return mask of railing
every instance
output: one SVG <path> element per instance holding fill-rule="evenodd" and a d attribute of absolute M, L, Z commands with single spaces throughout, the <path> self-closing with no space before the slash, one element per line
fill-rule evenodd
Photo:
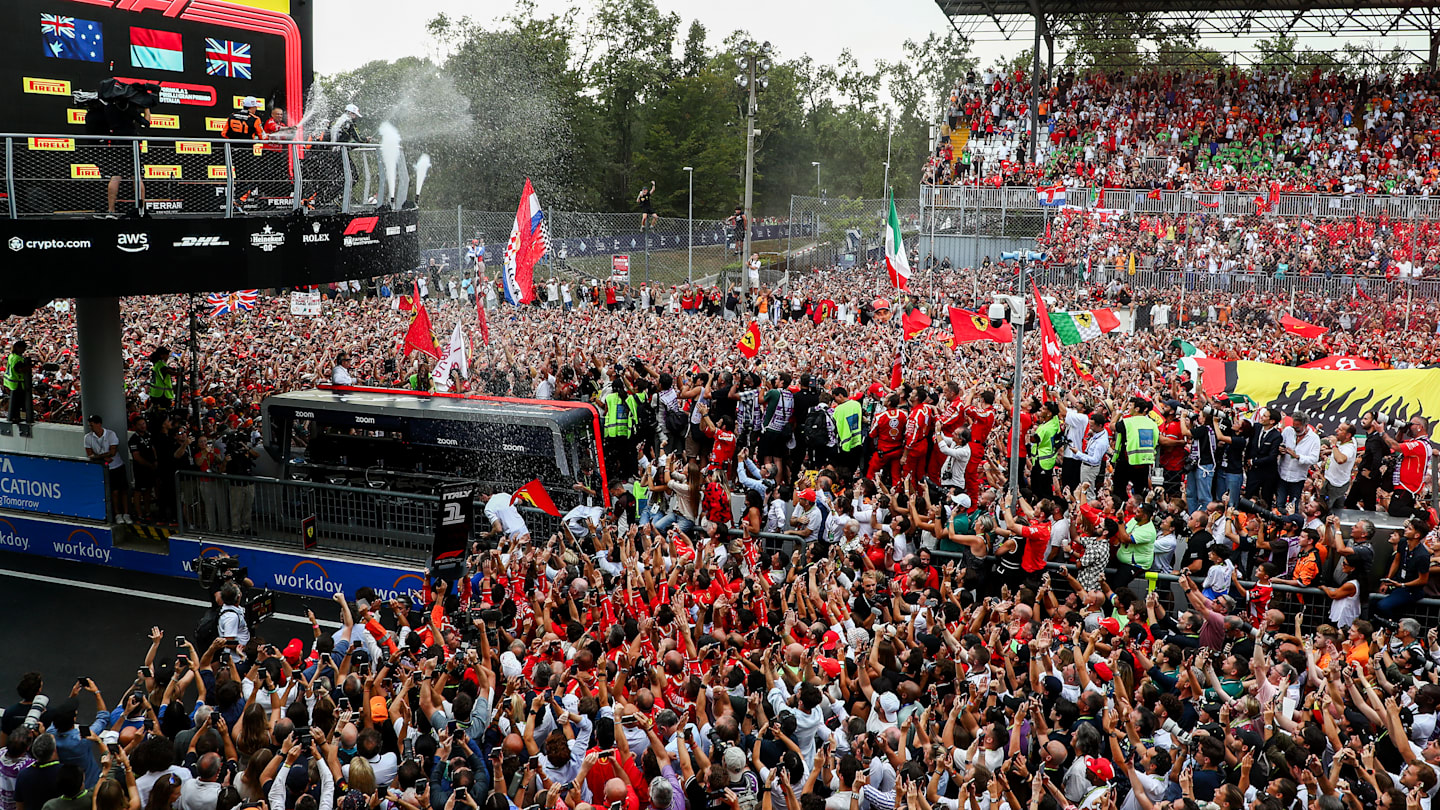
<path fill-rule="evenodd" d="M 1338 274 L 1281 275 L 1211 272 L 1170 268 L 1159 270 L 1137 269 L 1135 275 L 1115 271 L 1113 266 L 1092 266 L 1088 271 L 1081 265 L 1033 266 L 1026 271 L 1042 288 L 1071 287 L 1088 283 L 1103 283 L 1118 279 L 1136 290 L 1162 290 L 1177 293 L 1182 289 L 1190 293 L 1222 292 L 1242 296 L 1250 295 L 1307 296 L 1345 300 L 1366 296 L 1377 306 L 1389 302 L 1403 306 L 1411 299 L 1440 300 L 1440 279 L 1391 279 L 1379 277 Z"/>
<path fill-rule="evenodd" d="M 294 549 L 301 547 L 302 522 L 313 516 L 316 521 L 316 551 L 346 552 L 416 563 L 428 562 L 435 536 L 439 496 L 310 482 L 180 471 L 177 475 L 177 502 L 180 532 L 233 538 Z M 560 530 L 560 519 L 531 508 L 518 506 L 533 536 L 539 541 Z M 490 525 L 484 515 L 483 502 L 474 503 L 475 536 L 490 532 Z"/>
<path fill-rule="evenodd" d="M 1088 187 L 1066 188 L 1066 205 L 1087 210 L 1117 210 L 1140 214 L 1191 214 L 1244 215 L 1266 213 L 1288 217 L 1337 218 L 1386 216 L 1392 219 L 1432 221 L 1440 219 L 1440 197 L 1381 195 L 1350 195 L 1281 193 L 1272 201 L 1267 191 L 1159 191 L 1158 200 L 1150 189 L 1102 189 Z M 923 208 L 1024 211 L 1037 212 L 1054 208 L 1042 205 L 1033 186 L 922 186 L 919 192 Z M 1257 206 L 1257 196 L 1265 204 Z"/>
<path fill-rule="evenodd" d="M 124 213 L 142 210 L 148 215 L 206 215 L 227 217 L 283 214 L 298 209 L 323 209 L 349 213 L 383 201 L 400 208 L 408 197 L 408 174 L 403 155 L 397 158 L 395 189 L 390 190 L 377 145 L 313 141 L 252 141 L 190 138 L 4 134 L 4 168 L 5 216 L 11 218 Z M 119 198 L 113 208 L 107 197 L 113 193 Z"/>

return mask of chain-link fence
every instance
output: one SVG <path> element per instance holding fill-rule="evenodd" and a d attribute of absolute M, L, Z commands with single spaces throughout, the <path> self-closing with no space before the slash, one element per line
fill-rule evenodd
<path fill-rule="evenodd" d="M 888 200 L 878 198 L 862 199 L 792 196 L 789 218 L 795 227 L 784 251 L 790 257 L 789 268 L 795 271 L 807 271 L 839 265 L 848 266 L 883 256 L 882 230 L 888 217 Z M 921 215 L 919 201 L 912 198 L 896 198 L 896 209 L 907 250 L 917 249 L 916 236 L 920 233 Z"/>
<path fill-rule="evenodd" d="M 723 221 L 708 219 L 662 218 L 642 231 L 639 214 L 546 211 L 546 226 L 551 248 L 535 271 L 538 278 L 554 275 L 587 279 L 610 279 L 618 266 L 628 266 L 629 282 L 665 286 L 692 282 L 710 284 L 720 283 L 722 275 L 735 279 L 742 264 L 735 231 Z M 514 212 L 487 212 L 457 208 L 453 210 L 421 210 L 419 226 L 423 262 L 459 267 L 469 251 L 482 246 L 487 264 L 493 271 L 503 260 L 503 253 L 516 218 Z M 790 225 L 764 221 L 752 226 L 752 250 L 773 263 L 783 260 Z"/>

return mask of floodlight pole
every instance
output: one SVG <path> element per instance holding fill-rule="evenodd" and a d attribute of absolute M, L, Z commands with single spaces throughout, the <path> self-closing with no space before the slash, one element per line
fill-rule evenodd
<path fill-rule="evenodd" d="M 1038 134 L 1038 107 L 1040 76 L 1040 56 L 1039 52 L 1043 22 L 1043 16 L 1037 12 L 1035 16 L 1032 79 L 1030 106 L 1030 132 L 1029 161 L 1033 166 L 1037 160 Z"/>

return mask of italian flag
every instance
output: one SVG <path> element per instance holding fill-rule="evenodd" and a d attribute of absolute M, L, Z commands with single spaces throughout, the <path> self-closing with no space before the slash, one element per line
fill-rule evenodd
<path fill-rule="evenodd" d="M 907 290 L 911 273 L 902 238 L 900 223 L 892 192 L 889 192 L 890 202 L 887 222 L 885 230 L 885 258 L 887 270 L 892 284 L 900 291 Z"/>
<path fill-rule="evenodd" d="M 1118 319 L 1110 309 L 1099 309 L 1079 311 L 1057 311 L 1049 313 L 1049 319 L 1063 345 L 1072 345 L 1088 341 L 1114 330 L 1120 325 Z"/>
<path fill-rule="evenodd" d="M 1203 370 L 1201 360 L 1208 359 L 1208 355 L 1202 350 L 1188 342 L 1177 338 L 1171 341 L 1171 347 L 1179 352 L 1180 356 L 1177 365 L 1178 371 L 1189 373 L 1192 379 L 1198 380 Z"/>

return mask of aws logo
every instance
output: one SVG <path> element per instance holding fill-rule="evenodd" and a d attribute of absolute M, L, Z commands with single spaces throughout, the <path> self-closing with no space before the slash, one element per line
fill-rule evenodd
<path fill-rule="evenodd" d="M 287 589 L 329 596 L 344 591 L 343 583 L 332 581 L 323 566 L 313 560 L 305 559 L 295 564 L 290 573 L 274 573 L 273 578 L 276 585 Z"/>
<path fill-rule="evenodd" d="M 393 599 L 403 596 L 409 596 L 413 599 L 418 599 L 421 595 L 426 582 L 419 574 L 407 573 L 398 577 L 390 588 L 375 588 L 377 595 L 387 600 Z"/>
<path fill-rule="evenodd" d="M 111 560 L 113 549 L 102 546 L 98 540 L 88 529 L 74 529 L 64 541 L 52 541 L 52 546 L 55 553 L 61 556 L 74 559 L 107 563 Z"/>

